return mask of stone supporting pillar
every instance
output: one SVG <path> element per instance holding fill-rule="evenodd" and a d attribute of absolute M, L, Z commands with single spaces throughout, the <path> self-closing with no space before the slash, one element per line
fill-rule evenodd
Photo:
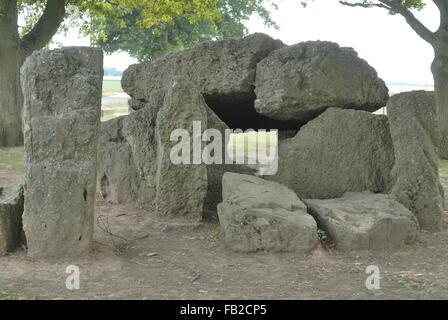
<path fill-rule="evenodd" d="M 28 58 L 22 69 L 22 86 L 24 97 L 24 109 L 23 120 L 25 144 L 25 194 L 24 225 L 28 248 L 28 255 L 33 258 L 49 258 L 74 257 L 87 253 L 91 243 L 94 224 L 94 208 L 96 189 L 97 150 L 100 116 L 103 69 L 103 55 L 100 49 L 82 47 L 69 47 L 50 51 L 45 50 L 37 52 Z"/>

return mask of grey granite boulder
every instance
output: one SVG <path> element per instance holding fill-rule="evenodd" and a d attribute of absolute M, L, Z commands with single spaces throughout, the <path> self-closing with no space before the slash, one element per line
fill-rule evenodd
<path fill-rule="evenodd" d="M 35 258 L 47 258 L 74 257 L 88 252 L 92 238 L 94 222 L 94 208 L 96 188 L 97 147 L 100 122 L 101 93 L 103 73 L 102 63 L 103 59 L 102 51 L 94 48 L 70 47 L 50 51 L 46 50 L 37 52 L 29 57 L 22 68 L 22 85 L 24 96 L 25 179 L 25 201 L 24 224 L 28 247 L 29 256 Z"/>
<path fill-rule="evenodd" d="M 329 107 L 346 108 L 369 111 L 375 111 L 385 106 L 388 98 L 388 90 L 383 80 L 379 79 L 375 70 L 365 61 L 359 58 L 356 52 L 350 48 L 341 48 L 337 43 L 316 41 L 310 41 L 282 48 L 273 52 L 257 64 L 256 87 L 255 92 L 257 97 L 255 108 L 261 114 L 277 120 L 292 120 L 299 123 L 303 123 L 323 112 Z"/>
<path fill-rule="evenodd" d="M 8 187 L 0 188 L 0 257 L 12 251 L 19 246 L 24 238 L 22 223 L 22 218 L 24 206 L 23 186 L 18 187 Z"/>
<path fill-rule="evenodd" d="M 264 180 L 257 177 L 232 173 L 226 173 L 223 177 L 223 201 L 218 207 L 219 220 L 224 234 L 226 244 L 231 250 L 241 252 L 252 252 L 263 250 L 276 252 L 284 251 L 309 252 L 318 244 L 316 221 L 307 213 L 306 207 L 300 200 L 293 191 L 277 183 Z"/>
<path fill-rule="evenodd" d="M 417 91 L 394 95 L 390 100 L 387 106 L 396 159 L 393 171 L 394 183 L 391 193 L 396 199 L 416 215 L 422 229 L 433 231 L 441 230 L 442 225 L 442 218 L 444 205 L 443 190 L 440 183 L 438 173 L 438 158 L 435 146 L 438 136 L 434 97 L 431 92 Z"/>
<path fill-rule="evenodd" d="M 404 244 L 412 243 L 416 239 L 419 229 L 418 223 L 413 214 L 402 205 L 387 195 L 380 194 L 367 193 L 347 193 L 343 197 L 335 199 L 317 200 L 304 200 L 311 214 L 316 220 L 320 229 L 323 229 L 331 240 L 335 243 L 337 248 L 343 250 L 359 250 L 382 249 L 398 247 Z"/>

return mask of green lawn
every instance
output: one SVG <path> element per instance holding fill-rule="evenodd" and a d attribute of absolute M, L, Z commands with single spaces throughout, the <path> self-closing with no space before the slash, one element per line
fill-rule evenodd
<path fill-rule="evenodd" d="M 121 81 L 119 80 L 103 80 L 103 96 L 111 95 L 115 93 L 119 93 L 123 92 L 123 89 L 121 87 Z"/>
<path fill-rule="evenodd" d="M 0 148 L 0 171 L 10 171 L 23 172 L 23 161 L 23 148 L 21 147 L 17 147 L 13 148 Z"/>
<path fill-rule="evenodd" d="M 260 133 L 262 132 L 246 132 L 248 133 L 236 134 L 231 134 L 229 140 L 228 151 L 234 153 L 238 150 L 246 153 L 247 154 L 249 150 L 253 151 L 258 152 L 258 145 L 267 149 L 263 150 L 269 155 L 270 147 L 272 143 L 274 149 L 277 142 L 277 136 L 272 132 Z"/>
<path fill-rule="evenodd" d="M 8 289 L 4 289 L 0 288 L 0 300 L 15 300 L 17 299 L 17 295 L 12 291 Z"/>
<path fill-rule="evenodd" d="M 115 118 L 119 116 L 126 115 L 129 113 L 128 99 L 126 98 L 113 98 L 113 99 L 106 100 L 108 99 L 103 100 L 102 111 L 102 116 L 101 121 L 106 121 Z"/>

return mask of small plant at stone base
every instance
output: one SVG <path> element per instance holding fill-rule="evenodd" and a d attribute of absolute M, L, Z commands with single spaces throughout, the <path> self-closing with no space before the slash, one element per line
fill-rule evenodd
<path fill-rule="evenodd" d="M 0 288 L 0 300 L 16 300 L 17 298 L 16 294 L 12 291 L 7 289 L 4 289 Z"/>
<path fill-rule="evenodd" d="M 324 249 L 333 249 L 335 246 L 335 242 L 329 238 L 329 237 L 325 230 L 318 228 L 317 230 L 318 238 L 322 245 Z"/>
<path fill-rule="evenodd" d="M 329 239 L 328 238 L 327 235 L 325 231 L 321 229 L 318 229 L 317 231 L 319 240 L 325 242 Z"/>

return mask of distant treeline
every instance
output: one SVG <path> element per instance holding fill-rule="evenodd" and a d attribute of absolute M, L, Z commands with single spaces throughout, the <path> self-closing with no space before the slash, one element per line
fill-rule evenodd
<path fill-rule="evenodd" d="M 114 76 L 121 77 L 123 72 L 114 68 L 106 67 L 104 69 L 104 76 Z"/>

